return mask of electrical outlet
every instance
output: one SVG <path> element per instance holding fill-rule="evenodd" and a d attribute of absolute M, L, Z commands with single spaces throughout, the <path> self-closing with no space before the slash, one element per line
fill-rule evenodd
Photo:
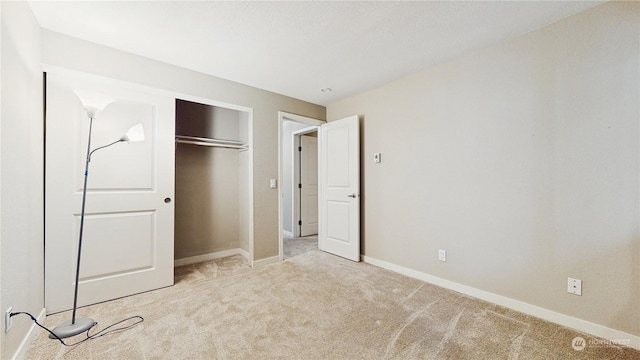
<path fill-rule="evenodd" d="M 446 250 L 444 250 L 440 249 L 438 253 L 438 259 L 441 261 L 446 262 Z"/>
<path fill-rule="evenodd" d="M 9 332 L 12 326 L 12 320 L 11 316 L 12 312 L 12 307 L 10 307 L 6 310 L 5 315 L 5 332 Z"/>
<path fill-rule="evenodd" d="M 569 276 L 568 281 L 568 287 L 567 291 L 572 294 L 580 296 L 582 295 L 582 288 L 581 290 L 582 284 L 582 280 L 571 278 Z"/>

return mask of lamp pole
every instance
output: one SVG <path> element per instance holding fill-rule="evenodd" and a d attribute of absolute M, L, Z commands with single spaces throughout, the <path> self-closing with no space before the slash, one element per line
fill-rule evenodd
<path fill-rule="evenodd" d="M 89 318 L 83 318 L 76 320 L 77 301 L 78 295 L 79 279 L 79 275 L 81 260 L 84 223 L 88 174 L 91 152 L 91 138 L 94 115 L 90 114 L 89 131 L 87 145 L 87 151 L 84 178 L 79 234 L 76 270 L 74 288 L 74 298 L 72 315 L 72 319 L 59 325 L 53 329 L 49 337 L 52 338 L 64 338 L 74 336 L 89 330 L 96 324 L 95 321 Z"/>
<path fill-rule="evenodd" d="M 89 165 L 92 154 L 96 151 L 110 146 L 120 142 L 144 141 L 144 133 L 142 124 L 137 124 L 132 127 L 118 140 L 92 150 L 91 149 L 92 125 L 97 113 L 104 109 L 109 104 L 115 100 L 110 97 L 86 90 L 75 89 L 74 92 L 80 99 L 89 118 L 89 126 L 83 190 L 78 245 L 77 261 L 74 288 L 74 299 L 73 303 L 72 320 L 61 323 L 51 331 L 50 338 L 56 339 L 60 339 L 77 335 L 90 329 L 97 323 L 89 318 L 82 318 L 76 319 L 76 315 L 79 283 L 83 237 Z"/>
<path fill-rule="evenodd" d="M 75 279 L 74 300 L 71 325 L 76 324 L 76 317 L 77 303 L 79 279 L 79 275 L 81 260 L 81 254 L 83 235 L 85 212 L 86 197 L 88 178 L 88 174 L 91 152 L 91 143 L 92 125 L 94 119 L 92 115 L 90 118 L 88 139 L 86 160 L 84 176 L 83 194 L 82 198 L 80 226 L 79 231 L 77 262 Z"/>
<path fill-rule="evenodd" d="M 79 234 L 77 260 L 74 287 L 74 299 L 73 304 L 72 319 L 59 325 L 53 329 L 50 338 L 60 338 L 60 339 L 77 335 L 88 330 L 96 324 L 94 320 L 87 318 L 76 319 L 76 315 L 79 283 L 79 276 L 81 260 L 85 214 L 86 197 L 88 180 L 88 170 L 92 154 L 96 151 L 124 141 L 130 141 L 126 135 L 118 140 L 95 149 L 91 151 L 91 144 L 92 126 L 95 115 L 89 115 L 90 120 L 89 125 L 89 132 L 87 144 L 87 151 L 84 175 L 84 180 L 82 200 Z"/>

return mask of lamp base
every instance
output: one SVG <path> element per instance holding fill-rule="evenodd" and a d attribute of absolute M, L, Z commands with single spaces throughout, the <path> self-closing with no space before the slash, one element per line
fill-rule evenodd
<path fill-rule="evenodd" d="M 62 323 L 53 329 L 52 332 L 57 336 L 51 334 L 48 336 L 52 339 L 56 339 L 56 336 L 59 338 L 65 338 L 77 335 L 87 331 L 93 327 L 96 323 L 95 321 L 89 318 L 78 318 L 73 325 L 71 320 Z"/>

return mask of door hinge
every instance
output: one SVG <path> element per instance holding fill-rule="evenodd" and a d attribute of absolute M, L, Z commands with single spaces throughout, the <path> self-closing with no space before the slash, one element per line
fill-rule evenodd
<path fill-rule="evenodd" d="M 302 225 L 302 221 L 300 219 L 298 222 L 298 225 L 302 226 L 300 225 Z"/>
<path fill-rule="evenodd" d="M 302 184 L 298 184 L 298 188 L 301 189 L 302 188 Z"/>
<path fill-rule="evenodd" d="M 302 147 L 300 145 L 298 148 L 299 153 L 300 152 L 302 151 Z"/>

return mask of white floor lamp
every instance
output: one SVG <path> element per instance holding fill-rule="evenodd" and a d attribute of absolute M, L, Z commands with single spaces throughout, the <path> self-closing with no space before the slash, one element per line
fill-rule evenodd
<path fill-rule="evenodd" d="M 110 146 L 120 142 L 135 142 L 144 140 L 144 132 L 142 124 L 137 124 L 132 127 L 119 139 L 113 142 L 95 149 L 91 151 L 91 142 L 92 124 L 98 113 L 115 100 L 105 95 L 85 90 L 73 89 L 74 93 L 78 96 L 90 120 L 88 138 L 83 191 L 78 246 L 76 273 L 75 275 L 74 298 L 72 319 L 62 323 L 53 329 L 50 338 L 65 338 L 77 335 L 91 329 L 96 323 L 91 318 L 80 318 L 76 319 L 76 315 L 78 291 L 84 223 L 87 186 L 89 164 L 91 159 L 91 155 L 96 151 Z"/>

